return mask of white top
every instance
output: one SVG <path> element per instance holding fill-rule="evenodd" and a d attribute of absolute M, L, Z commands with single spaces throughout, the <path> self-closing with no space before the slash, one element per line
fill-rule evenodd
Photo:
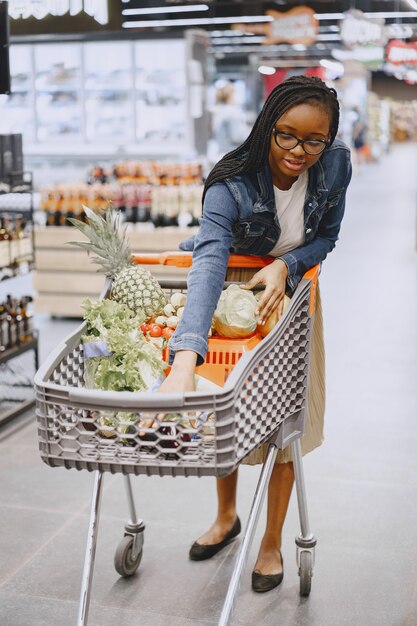
<path fill-rule="evenodd" d="M 282 255 L 298 247 L 304 243 L 304 206 L 308 183 L 308 173 L 306 170 L 298 177 L 289 190 L 282 190 L 274 186 L 275 201 L 277 214 L 281 229 L 281 234 L 278 241 L 269 255 L 277 257 Z"/>

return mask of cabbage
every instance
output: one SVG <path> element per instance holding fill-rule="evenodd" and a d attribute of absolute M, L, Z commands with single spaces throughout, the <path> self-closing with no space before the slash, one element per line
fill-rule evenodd
<path fill-rule="evenodd" d="M 214 327 L 219 335 L 230 338 L 242 338 L 250 336 L 255 332 L 257 325 L 257 317 L 256 312 L 258 305 L 257 299 L 251 291 L 242 289 L 237 285 L 230 285 L 221 295 L 213 317 Z"/>

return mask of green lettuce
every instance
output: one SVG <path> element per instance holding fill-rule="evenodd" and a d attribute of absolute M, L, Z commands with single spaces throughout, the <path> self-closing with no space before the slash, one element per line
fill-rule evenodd
<path fill-rule="evenodd" d="M 84 318 L 87 324 L 87 334 L 92 335 L 99 336 L 103 334 L 114 326 L 120 328 L 121 331 L 138 329 L 145 319 L 145 313 L 139 310 L 135 313 L 125 305 L 109 299 L 94 301 L 88 298 L 82 302 L 81 306 L 84 311 Z"/>
<path fill-rule="evenodd" d="M 109 356 L 96 356 L 85 359 L 85 371 L 84 378 L 86 386 L 115 391 L 147 391 L 155 381 L 162 376 L 166 365 L 162 358 L 161 351 L 145 339 L 139 327 L 145 318 L 144 314 L 133 312 L 123 304 L 111 300 L 93 301 L 87 298 L 82 304 L 88 333 L 81 339 L 85 343 L 104 341 Z"/>

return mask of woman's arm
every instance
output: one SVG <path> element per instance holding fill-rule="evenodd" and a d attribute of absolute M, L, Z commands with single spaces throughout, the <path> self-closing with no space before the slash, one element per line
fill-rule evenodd
<path fill-rule="evenodd" d="M 197 354 L 196 352 L 184 350 L 185 351 L 177 351 L 170 373 L 163 382 L 159 388 L 159 391 L 164 392 L 176 392 L 195 391 L 195 377 L 194 377 L 197 359 Z"/>
<path fill-rule="evenodd" d="M 203 363 L 208 347 L 207 339 L 214 312 L 223 287 L 232 241 L 233 226 L 237 218 L 237 209 L 236 202 L 225 183 L 218 183 L 209 188 L 205 197 L 200 227 L 195 239 L 192 268 L 188 277 L 188 289 L 185 309 L 175 332 L 169 343 L 170 353 L 170 365 L 174 362 L 175 354 L 183 351 L 196 353 L 196 366 Z"/>
<path fill-rule="evenodd" d="M 350 182 L 352 174 L 352 169 L 350 159 L 347 164 L 347 172 L 344 184 L 344 190 L 337 204 L 326 211 L 325 212 L 318 226 L 317 234 L 312 241 L 289 252 L 279 257 L 286 265 L 288 269 L 287 283 L 293 292 L 306 271 L 315 265 L 322 262 L 335 246 L 338 236 L 345 209 L 346 197 L 347 188 Z"/>

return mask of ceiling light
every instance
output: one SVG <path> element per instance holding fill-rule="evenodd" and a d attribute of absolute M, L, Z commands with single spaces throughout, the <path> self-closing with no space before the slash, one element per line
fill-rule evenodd
<path fill-rule="evenodd" d="M 417 12 L 407 11 L 394 11 L 392 12 L 365 12 L 363 15 L 368 18 L 388 18 L 386 19 L 395 18 L 413 18 L 417 17 Z"/>
<path fill-rule="evenodd" d="M 203 18 L 147 20 L 131 21 L 122 23 L 122 28 L 141 28 L 164 27 L 176 27 L 199 26 L 219 24 L 235 24 L 244 23 L 248 24 L 255 23 L 267 23 L 275 21 L 272 16 L 234 16 L 232 17 L 221 17 Z M 398 17 L 409 18 L 413 18 L 417 17 L 417 12 L 407 11 L 402 12 L 364 13 L 364 16 L 370 18 L 394 18 Z M 341 20 L 345 19 L 345 13 L 328 13 L 326 14 L 314 14 L 318 20 Z M 322 35 L 319 39 L 331 38 L 328 36 Z M 417 0 L 410 0 L 412 1 L 417 3 Z M 206 5 L 197 5 L 201 7 Z"/>
<path fill-rule="evenodd" d="M 417 71 L 415 70 L 409 70 L 406 74 L 406 80 L 411 81 L 409 82 L 417 83 Z"/>
<path fill-rule="evenodd" d="M 320 61 L 320 65 L 325 68 L 327 69 L 333 74 L 337 76 L 342 76 L 344 73 L 344 66 L 341 62 L 329 60 L 330 59 L 323 59 L 321 60 Z"/>
<path fill-rule="evenodd" d="M 364 12 L 363 15 L 368 18 L 413 18 L 417 17 L 417 12 L 407 11 L 396 11 L 390 12 Z M 320 21 L 327 20 L 343 20 L 347 16 L 343 13 L 323 13 L 321 14 L 315 14 L 316 19 Z M 417 10 L 417 0 L 407 0 L 411 8 Z"/>
<path fill-rule="evenodd" d="M 217 37 L 225 37 L 223 36 L 232 37 L 238 37 L 242 35 L 243 33 L 242 31 L 234 30 L 214 30 L 209 32 L 209 34 L 212 38 Z"/>
<path fill-rule="evenodd" d="M 205 4 L 199 4 L 195 5 L 179 6 L 168 7 L 170 6 L 162 7 L 155 7 L 132 9 L 124 9 L 121 14 L 127 16 L 132 15 L 161 14 L 168 13 L 193 12 L 201 11 L 205 11 L 209 10 L 209 6 Z"/>
<path fill-rule="evenodd" d="M 338 34 L 318 34 L 316 39 L 318 40 L 316 41 L 337 41 L 341 39 L 340 35 Z"/>
<path fill-rule="evenodd" d="M 264 75 L 271 75 L 275 74 L 276 71 L 275 68 L 274 68 L 270 66 L 262 65 L 258 67 L 258 72 Z"/>
<path fill-rule="evenodd" d="M 230 38 L 226 37 L 218 38 L 212 38 L 212 44 L 215 45 L 236 44 L 238 45 L 247 43 L 250 44 L 262 43 L 265 38 L 260 36 L 258 37 L 253 36 L 249 37 L 244 36 L 239 38 Z"/>
<path fill-rule="evenodd" d="M 205 18 L 185 19 L 148 20 L 127 22 L 122 23 L 122 28 L 144 28 L 165 26 L 169 27 L 176 26 L 189 26 L 200 25 L 240 23 L 249 23 L 272 22 L 273 18 L 270 16 L 244 16 L 240 17 Z"/>
<path fill-rule="evenodd" d="M 324 13 L 322 14 L 315 14 L 315 18 L 321 21 L 322 20 L 340 20 L 345 18 L 345 14 L 343 13 Z"/>

